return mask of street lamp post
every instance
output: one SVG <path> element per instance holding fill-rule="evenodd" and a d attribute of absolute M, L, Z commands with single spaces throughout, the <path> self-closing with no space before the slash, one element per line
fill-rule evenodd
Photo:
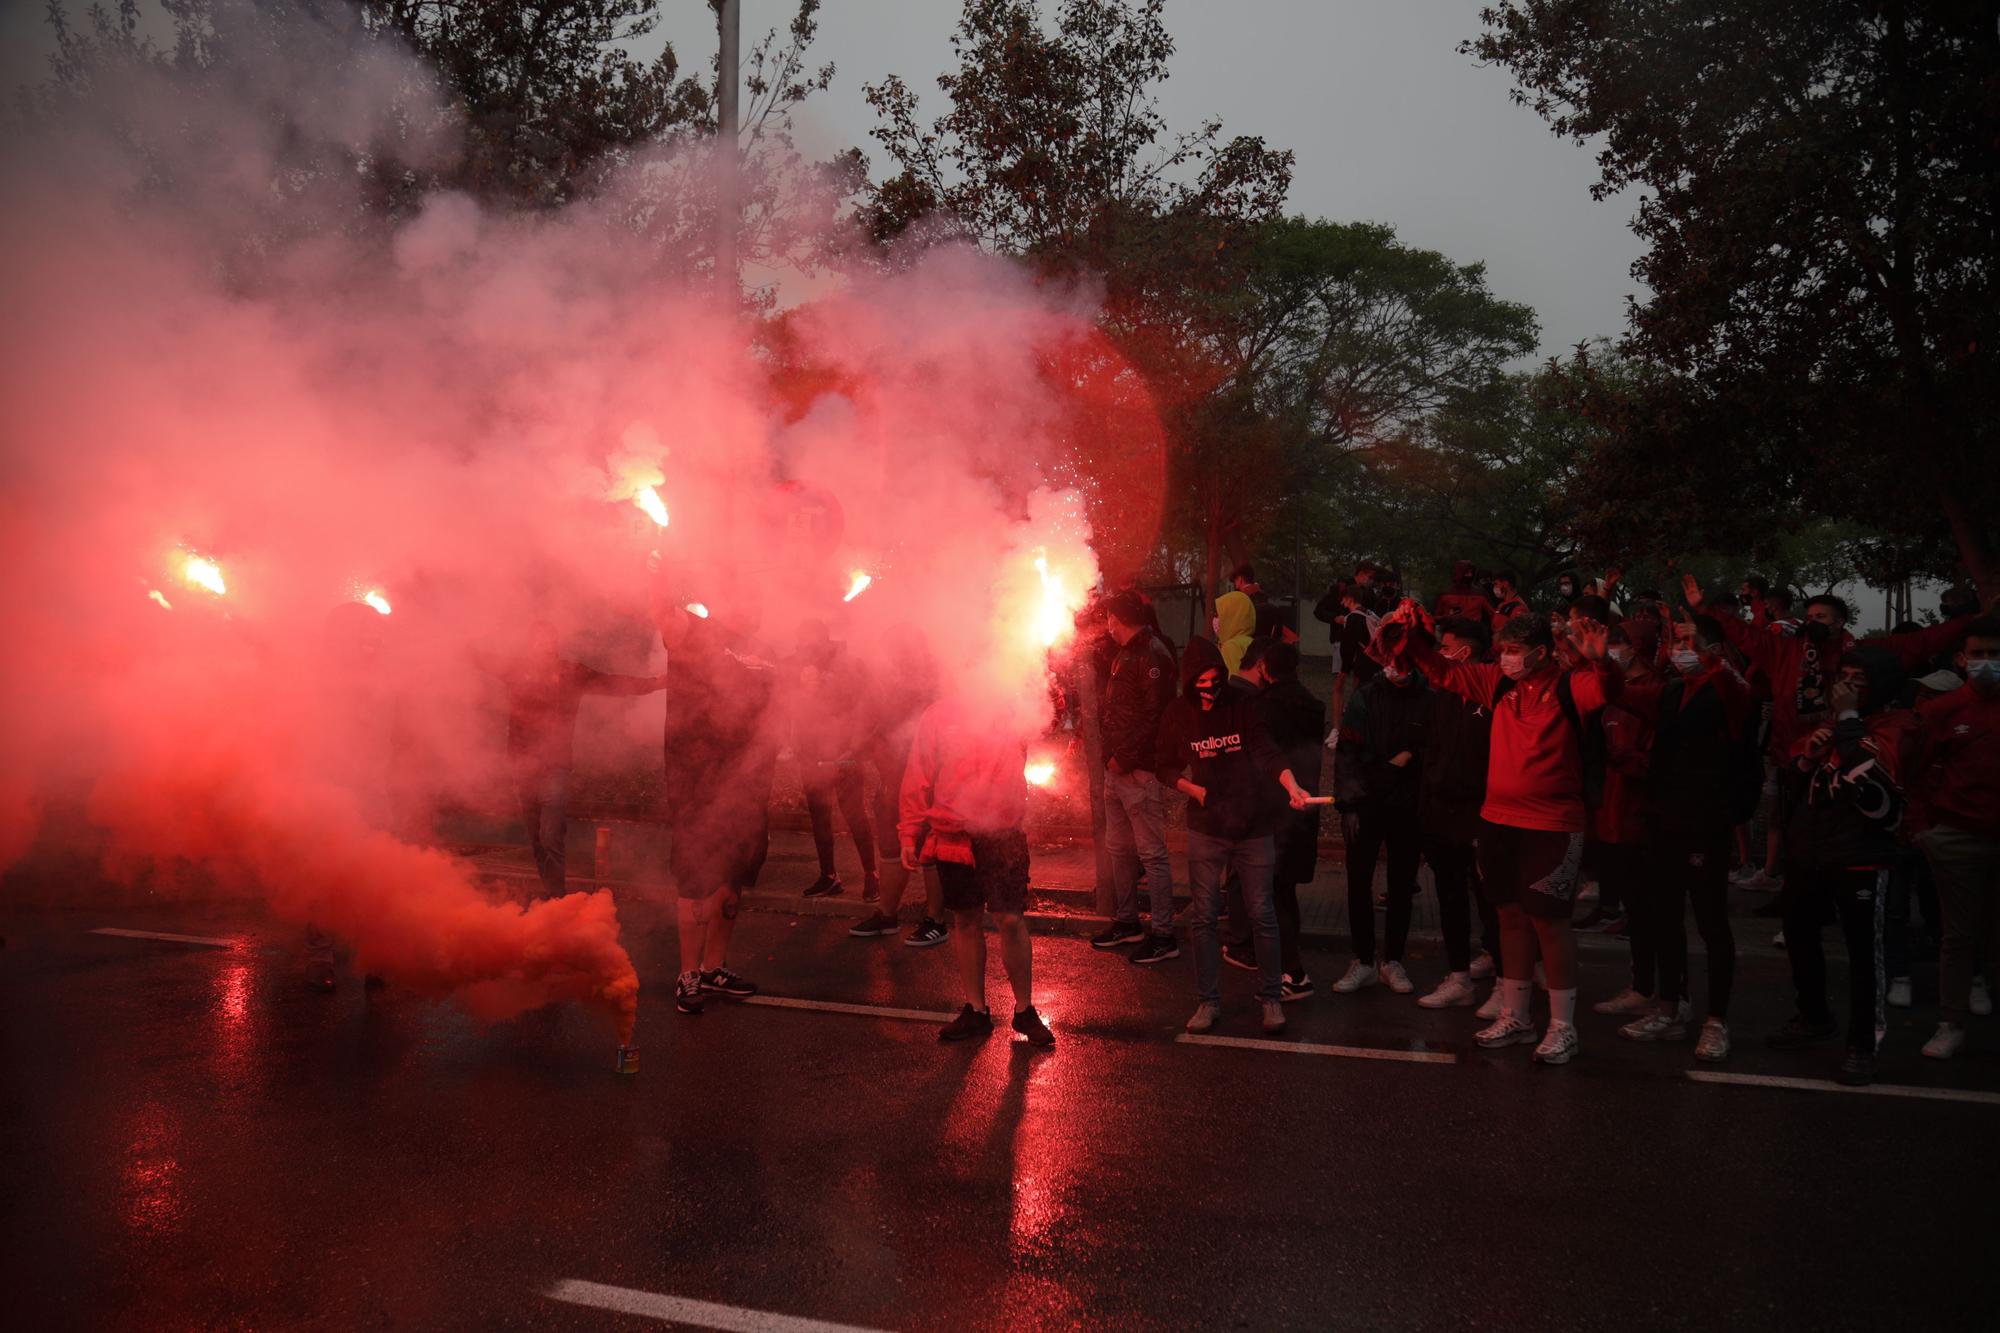
<path fill-rule="evenodd" d="M 716 6 L 719 42 L 717 93 L 718 130 L 717 149 L 717 204 L 715 244 L 715 269 L 718 292 L 733 305 L 737 296 L 737 250 L 739 211 L 737 144 L 739 130 L 740 0 L 720 0 Z"/>

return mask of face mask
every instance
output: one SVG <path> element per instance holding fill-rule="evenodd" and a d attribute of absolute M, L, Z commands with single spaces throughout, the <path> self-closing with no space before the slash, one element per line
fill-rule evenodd
<path fill-rule="evenodd" d="M 1968 661 L 1966 667 L 1969 682 L 1990 689 L 2000 687 L 2000 659 L 1980 659 Z"/>
<path fill-rule="evenodd" d="M 1441 655 L 1452 661 L 1461 662 L 1469 661 L 1471 657 L 1471 650 L 1469 645 L 1461 645 L 1455 648 L 1441 650 Z"/>
<path fill-rule="evenodd" d="M 1633 649 L 1626 645 L 1613 645 L 1608 648 L 1608 655 L 1614 663 L 1622 667 L 1630 664 L 1634 656 Z"/>
<path fill-rule="evenodd" d="M 1394 667 L 1384 667 L 1383 676 L 1393 685 L 1400 685 L 1409 679 L 1410 673 L 1405 670 L 1400 670 Z"/>
<path fill-rule="evenodd" d="M 1670 660 L 1675 669 L 1683 674 L 1691 674 L 1699 668 L 1701 659 L 1697 652 L 1687 649 L 1676 649 L 1671 654 Z"/>
<path fill-rule="evenodd" d="M 1809 641 L 1817 645 L 1827 643 L 1833 636 L 1832 628 L 1823 622 L 1814 620 L 1807 622 L 1804 628 L 1804 634 Z"/>
<path fill-rule="evenodd" d="M 1504 676 L 1511 680 L 1520 680 L 1528 673 L 1525 655 L 1513 653 L 1502 653 L 1498 660 L 1499 667 Z"/>
<path fill-rule="evenodd" d="M 1575 586 L 1566 581 L 1559 585 L 1559 591 L 1561 596 L 1565 598 L 1574 598 L 1576 594 Z"/>

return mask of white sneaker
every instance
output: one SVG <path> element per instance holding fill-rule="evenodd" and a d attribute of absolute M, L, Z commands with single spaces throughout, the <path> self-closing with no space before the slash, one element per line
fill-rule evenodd
<path fill-rule="evenodd" d="M 1469 975 L 1461 973 L 1452 973 L 1432 991 L 1417 1000 L 1418 1005 L 1427 1009 L 1436 1009 L 1471 1006 L 1476 1002 L 1476 992 Z"/>
<path fill-rule="evenodd" d="M 1744 887 L 1752 891 L 1774 893 L 1782 891 L 1784 881 L 1782 875 L 1770 875 L 1760 868 L 1750 879 L 1745 882 Z"/>
<path fill-rule="evenodd" d="M 1649 1012 L 1657 1007 L 1653 998 L 1628 987 L 1613 998 L 1592 1004 L 1593 1012 L 1605 1015 L 1641 1015 Z"/>
<path fill-rule="evenodd" d="M 1695 1059 L 1710 1063 L 1719 1063 L 1727 1058 L 1730 1048 L 1729 1032 L 1726 1023 L 1710 1016 L 1704 1023 L 1695 1050 Z"/>
<path fill-rule="evenodd" d="M 1776 932 L 1772 938 L 1771 943 L 1773 947 L 1782 950 L 1786 948 L 1786 941 L 1785 932 L 1781 929 Z"/>
<path fill-rule="evenodd" d="M 1344 994 L 1353 993 L 1367 986 L 1377 984 L 1379 977 L 1378 968 L 1355 959 L 1339 980 L 1335 982 L 1331 988 L 1334 992 Z"/>
<path fill-rule="evenodd" d="M 1495 973 L 1495 962 L 1490 952 L 1482 950 L 1471 962 L 1469 974 L 1472 979 L 1479 980 L 1492 977 Z"/>
<path fill-rule="evenodd" d="M 1753 865 L 1746 864 L 1736 868 L 1730 875 L 1730 881 L 1733 885 L 1746 886 L 1761 872 L 1761 868 Z"/>
<path fill-rule="evenodd" d="M 1264 1000 L 1262 1004 L 1262 1027 L 1265 1032 L 1272 1033 L 1283 1031 L 1288 1022 L 1280 1001 Z"/>
<path fill-rule="evenodd" d="M 1219 1003 L 1204 1000 L 1198 1006 L 1194 1013 L 1186 1022 L 1185 1029 L 1191 1033 L 1201 1033 L 1209 1031 L 1215 1026 L 1221 1015 L 1221 1007 Z"/>
<path fill-rule="evenodd" d="M 1964 1028 L 1947 1022 L 1940 1024 L 1933 1035 L 1922 1048 L 1922 1055 L 1936 1059 L 1950 1059 L 1962 1048 L 1965 1038 Z"/>
<path fill-rule="evenodd" d="M 1580 1040 L 1574 1024 L 1553 1020 L 1534 1052 L 1534 1060 L 1541 1063 L 1566 1064 L 1580 1049 Z"/>
<path fill-rule="evenodd" d="M 1503 1000 L 1497 984 L 1489 994 L 1488 998 L 1475 1010 L 1475 1017 L 1483 1021 L 1490 1022 L 1498 1018 L 1503 1011 Z"/>
<path fill-rule="evenodd" d="M 1969 1003 L 1969 1010 L 1972 1015 L 1983 1017 L 1990 1016 L 1993 1011 L 1992 999 L 1986 980 L 1982 977 L 1975 977 L 1971 984 Z"/>
<path fill-rule="evenodd" d="M 1899 977 L 1891 980 L 1886 992 L 1886 1002 L 1890 1007 L 1909 1008 L 1912 1003 L 1912 990 L 1911 979 L 1907 977 Z"/>
<path fill-rule="evenodd" d="M 1522 1017 L 1503 1012 L 1487 1027 L 1475 1034 L 1474 1040 L 1480 1047 L 1491 1049 L 1536 1041 L 1536 1034 L 1531 1024 Z"/>
<path fill-rule="evenodd" d="M 1396 994 L 1412 994 L 1415 988 L 1402 963 L 1395 960 L 1383 963 L 1379 970 L 1380 981 Z"/>
<path fill-rule="evenodd" d="M 1656 1008 L 1654 1012 L 1620 1028 L 1619 1035 L 1628 1039 L 1645 1042 L 1684 1041 L 1690 1012 L 1688 1002 L 1684 1000 L 1669 1008 L 1664 1006 Z"/>

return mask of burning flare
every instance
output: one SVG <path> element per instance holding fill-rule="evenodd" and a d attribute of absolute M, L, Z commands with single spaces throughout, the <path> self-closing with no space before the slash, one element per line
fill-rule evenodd
<path fill-rule="evenodd" d="M 217 596 L 223 596 L 228 592 L 220 567 L 212 560 L 191 552 L 182 552 L 181 577 L 189 586 L 203 589 Z"/>
<path fill-rule="evenodd" d="M 857 570 L 852 572 L 850 585 L 843 598 L 843 602 L 851 602 L 869 587 L 872 583 L 872 576 L 863 571 Z"/>
<path fill-rule="evenodd" d="M 662 529 L 668 527 L 670 522 L 668 509 L 655 486 L 648 484 L 637 487 L 632 496 L 633 503 Z"/>
<path fill-rule="evenodd" d="M 691 602 L 685 606 L 686 612 L 700 619 L 707 619 L 710 615 L 709 609 L 704 604 L 697 602 Z"/>
<path fill-rule="evenodd" d="M 1056 774 L 1056 766 L 1053 762 L 1045 760 L 1031 760 L 1025 766 L 1024 777 L 1031 786 L 1045 787 L 1050 784 Z"/>
<path fill-rule="evenodd" d="M 172 606 L 168 599 L 156 588 L 148 591 L 148 597 L 164 609 L 171 611 Z"/>
<path fill-rule="evenodd" d="M 378 590 L 371 589 L 364 593 L 361 599 L 363 603 L 382 615 L 386 616 L 391 614 L 392 610 L 391 604 L 383 593 Z"/>
<path fill-rule="evenodd" d="M 1043 647 L 1053 647 L 1071 625 L 1071 615 L 1060 574 L 1051 574 L 1045 552 L 1035 558 L 1034 564 L 1042 589 L 1041 600 L 1030 629 Z"/>

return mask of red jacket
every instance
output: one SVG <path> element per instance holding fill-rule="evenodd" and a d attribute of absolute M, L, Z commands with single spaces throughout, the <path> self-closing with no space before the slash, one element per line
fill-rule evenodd
<path fill-rule="evenodd" d="M 1556 689 L 1562 672 L 1550 668 L 1511 685 L 1496 706 L 1494 697 L 1506 679 L 1496 664 L 1462 663 L 1445 658 L 1428 642 L 1411 642 L 1408 653 L 1431 683 L 1493 711 L 1486 800 L 1481 809 L 1482 818 L 1494 823 L 1535 830 L 1579 832 L 1586 828 L 1582 755 L 1576 731 L 1564 714 Z M 1599 667 L 1570 674 L 1572 694 L 1580 719 L 1587 719 L 1617 697 L 1623 681 L 1616 671 Z"/>
<path fill-rule="evenodd" d="M 1983 695 L 1968 684 L 1919 704 L 1917 711 L 1921 726 L 1913 799 L 1924 806 L 1926 821 L 1989 836 L 2000 836 L 2000 693 Z"/>
<path fill-rule="evenodd" d="M 1814 646 L 1807 635 L 1785 636 L 1747 623 L 1732 615 L 1717 617 L 1726 637 L 1770 680 L 1774 703 L 1772 753 L 1781 758 L 1790 756 L 1800 740 L 1832 717 L 1825 712 L 1802 718 L 1797 709 L 1797 693 L 1807 654 Z M 1906 634 L 1876 636 L 1860 642 L 1893 653 L 1908 670 L 1930 658 L 1953 648 L 1962 640 L 1970 615 Z M 1817 647 L 1822 680 L 1828 689 L 1836 677 L 1843 654 L 1857 644 L 1853 635 L 1843 632 Z"/>
<path fill-rule="evenodd" d="M 938 843 L 963 845 L 965 834 L 991 834 L 1022 828 L 1026 812 L 1025 747 L 959 704 L 948 700 L 931 705 L 920 718 L 901 784 L 899 830 L 901 843 L 934 859 L 965 860 Z"/>
<path fill-rule="evenodd" d="M 1435 600 L 1432 610 L 1433 617 L 1440 620 L 1454 617 L 1467 619 L 1483 625 L 1488 625 L 1493 621 L 1494 607 L 1486 595 L 1474 590 L 1461 590 L 1454 588 L 1439 595 Z"/>
<path fill-rule="evenodd" d="M 1643 814 L 1647 798 L 1646 781 L 1654 731 L 1649 721 L 1619 706 L 1608 706 L 1600 714 L 1605 741 L 1606 765 L 1602 798 L 1591 814 L 1591 833 L 1605 843 L 1630 844 L 1642 841 L 1645 835 Z"/>

